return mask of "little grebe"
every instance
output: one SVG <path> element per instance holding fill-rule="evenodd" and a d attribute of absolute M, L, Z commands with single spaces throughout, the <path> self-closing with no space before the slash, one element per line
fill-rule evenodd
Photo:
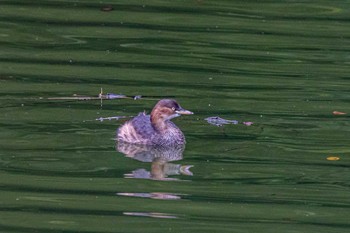
<path fill-rule="evenodd" d="M 170 120 L 183 114 L 186 115 L 193 114 L 192 112 L 184 109 L 174 100 L 168 99 L 163 99 L 158 102 L 153 109 L 150 115 L 146 115 L 145 113 L 141 113 L 137 116 L 123 124 L 117 131 L 117 140 L 120 141 L 137 144 L 154 145 L 161 145 L 168 146 L 181 144 L 185 144 L 185 138 L 181 130 L 172 122 Z"/>

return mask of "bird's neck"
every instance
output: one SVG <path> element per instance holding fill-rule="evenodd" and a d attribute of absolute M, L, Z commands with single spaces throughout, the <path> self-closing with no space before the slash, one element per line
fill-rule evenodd
<path fill-rule="evenodd" d="M 150 119 L 151 121 L 152 126 L 158 131 L 166 131 L 168 127 L 168 120 L 167 120 L 163 117 L 155 112 L 152 111 Z"/>

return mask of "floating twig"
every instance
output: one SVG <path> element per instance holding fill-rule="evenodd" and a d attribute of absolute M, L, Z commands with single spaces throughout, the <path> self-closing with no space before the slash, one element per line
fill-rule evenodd
<path fill-rule="evenodd" d="M 122 94 L 115 94 L 111 93 L 103 94 L 102 91 L 102 87 L 101 89 L 101 93 L 99 93 L 99 95 L 95 97 L 96 96 L 82 96 L 75 94 L 73 96 L 69 97 L 50 97 L 47 99 L 52 100 L 108 100 L 115 99 L 132 98 Z"/>
<path fill-rule="evenodd" d="M 85 96 L 74 94 L 73 96 L 69 97 L 50 97 L 46 99 L 51 100 L 79 100 L 83 101 L 88 100 L 101 100 L 101 107 L 102 105 L 102 100 L 124 99 L 132 99 L 137 100 L 142 98 L 142 96 L 141 95 L 137 95 L 133 97 L 129 97 L 123 94 L 106 93 L 106 94 L 103 93 L 103 89 L 101 87 L 101 90 L 98 96 Z"/>
<path fill-rule="evenodd" d="M 51 100 L 97 100 L 101 99 L 100 97 L 96 97 L 84 96 L 73 96 L 71 97 L 50 97 L 46 99 Z"/>
<path fill-rule="evenodd" d="M 128 118 L 128 116 L 115 116 L 111 117 L 101 117 L 94 120 L 100 121 L 103 122 L 101 121 L 108 120 L 118 120 L 124 118 Z"/>

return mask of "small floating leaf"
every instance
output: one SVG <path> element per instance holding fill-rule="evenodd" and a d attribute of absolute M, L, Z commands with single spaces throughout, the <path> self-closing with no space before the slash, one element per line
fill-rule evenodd
<path fill-rule="evenodd" d="M 348 113 L 337 111 L 333 111 L 333 115 L 345 115 Z"/>
<path fill-rule="evenodd" d="M 336 156 L 331 156 L 327 157 L 327 160 L 332 161 L 336 161 L 340 160 L 340 158 Z"/>
<path fill-rule="evenodd" d="M 102 7 L 101 6 L 101 11 L 105 12 L 109 12 L 115 9 L 113 7 L 112 5 L 107 5 Z"/>

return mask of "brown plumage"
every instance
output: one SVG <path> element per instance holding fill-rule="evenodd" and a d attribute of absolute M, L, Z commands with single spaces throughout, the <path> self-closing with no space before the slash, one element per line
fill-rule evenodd
<path fill-rule="evenodd" d="M 182 132 L 174 123 L 170 121 L 172 118 L 177 117 L 184 114 L 185 115 L 194 114 L 189 111 L 182 108 L 175 100 L 169 99 L 162 99 L 155 105 L 150 115 L 146 115 L 145 113 L 140 113 L 139 115 L 123 124 L 117 131 L 117 140 L 135 144 L 156 145 L 172 145 L 185 144 L 185 138 Z"/>

